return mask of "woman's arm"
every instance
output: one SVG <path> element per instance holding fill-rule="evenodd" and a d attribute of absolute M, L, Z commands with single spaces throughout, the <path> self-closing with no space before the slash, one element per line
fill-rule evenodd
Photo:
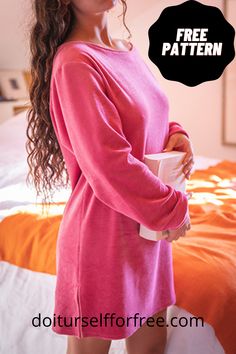
<path fill-rule="evenodd" d="M 93 66 L 86 62 L 77 61 L 64 63 L 55 73 L 55 91 L 53 95 L 54 100 L 60 107 L 63 117 L 63 122 L 56 122 L 60 143 L 72 149 L 82 171 L 98 199 L 111 208 L 131 218 L 153 230 L 177 229 L 183 222 L 188 211 L 186 195 L 163 183 L 149 169 L 145 164 L 132 155 L 132 147 L 123 134 L 120 116 L 115 106 L 106 94 L 103 78 Z"/>

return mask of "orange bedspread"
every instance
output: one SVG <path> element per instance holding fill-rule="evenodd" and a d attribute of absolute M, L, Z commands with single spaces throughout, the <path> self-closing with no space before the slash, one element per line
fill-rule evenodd
<path fill-rule="evenodd" d="M 224 161 L 213 167 L 200 171 L 196 171 L 188 182 L 187 190 L 194 192 L 193 198 L 189 201 L 192 228 L 186 236 L 173 243 L 173 250 L 176 294 L 177 298 L 176 305 L 180 306 L 196 316 L 204 317 L 204 321 L 212 325 L 218 338 L 227 354 L 236 354 L 236 342 L 235 338 L 236 328 L 236 162 Z M 0 224 L 0 258 L 13 264 L 36 271 L 55 274 L 55 249 L 58 230 L 64 205 L 59 212 L 46 217 L 32 210 L 27 209 L 5 218 Z"/>

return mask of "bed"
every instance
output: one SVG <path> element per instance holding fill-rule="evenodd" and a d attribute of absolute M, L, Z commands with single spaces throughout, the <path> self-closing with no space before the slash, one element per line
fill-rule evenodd
<path fill-rule="evenodd" d="M 186 188 L 195 193 L 190 201 L 190 212 L 192 227 L 187 236 L 173 243 L 173 253 L 175 282 L 177 298 L 176 304 L 168 308 L 168 332 L 166 354 L 236 354 L 235 332 L 236 328 L 236 279 L 235 275 L 236 263 L 236 162 L 209 158 L 197 155 L 194 172 Z M 70 189 L 57 191 L 54 197 L 55 202 L 48 215 L 42 215 L 39 202 L 37 205 L 34 189 L 26 185 L 25 178 L 27 170 L 26 153 L 24 146 L 26 137 L 26 112 L 22 112 L 0 125 L 0 139 L 1 143 L 0 160 L 0 324 L 1 339 L 0 344 L 0 353 L 25 354 L 57 353 L 62 354 L 66 353 L 66 336 L 60 336 L 53 332 L 50 326 L 32 326 L 32 319 L 40 314 L 42 319 L 46 317 L 53 318 L 54 294 L 56 276 L 55 265 L 55 249 L 57 234 L 65 203 L 70 194 Z M 113 340 L 109 353 L 126 354 L 124 340 Z M 195 324 L 190 322 L 193 317 L 204 317 L 204 327 Z M 181 326 L 178 321 L 177 327 L 170 326 L 170 320 L 175 316 L 183 321 Z"/>

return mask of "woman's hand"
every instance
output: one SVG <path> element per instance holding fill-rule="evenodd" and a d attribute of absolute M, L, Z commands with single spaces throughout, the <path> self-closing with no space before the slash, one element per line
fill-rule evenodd
<path fill-rule="evenodd" d="M 179 133 L 173 133 L 175 134 L 171 135 L 163 152 L 171 151 L 174 150 L 179 151 L 186 152 L 186 155 L 182 163 L 183 163 L 184 167 L 183 168 L 183 174 L 184 172 L 186 178 L 189 179 L 193 165 L 194 165 L 194 157 L 193 148 L 191 142 L 185 134 Z"/>
<path fill-rule="evenodd" d="M 180 228 L 176 230 L 168 230 L 163 233 L 166 233 L 167 235 L 168 236 L 164 239 L 169 242 L 175 241 L 179 239 L 179 237 L 185 236 L 186 232 L 187 231 L 191 229 L 190 219 L 188 218 L 184 225 Z"/>
<path fill-rule="evenodd" d="M 179 239 L 179 237 L 184 236 L 185 236 L 186 232 L 187 231 L 191 229 L 191 223 L 190 219 L 189 214 L 188 214 L 187 218 L 184 224 L 184 225 L 179 228 L 175 230 L 167 230 L 162 232 L 163 235 L 166 234 L 165 240 L 169 242 L 175 241 Z M 186 195 L 188 199 L 189 200 L 192 196 L 192 192 L 187 192 Z"/>

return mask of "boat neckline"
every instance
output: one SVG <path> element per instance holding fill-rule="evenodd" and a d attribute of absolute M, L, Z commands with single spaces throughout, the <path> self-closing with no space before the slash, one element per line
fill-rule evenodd
<path fill-rule="evenodd" d="M 128 50 L 121 50 L 108 47 L 103 46 L 96 43 L 86 41 L 78 40 L 72 40 L 63 43 L 58 46 L 58 49 L 67 45 L 71 43 L 71 44 L 76 43 L 81 43 L 87 45 L 94 46 L 101 49 L 107 50 L 112 52 L 123 53 L 131 53 L 133 52 L 135 48 L 132 42 L 127 42 L 131 44 L 131 48 Z"/>

